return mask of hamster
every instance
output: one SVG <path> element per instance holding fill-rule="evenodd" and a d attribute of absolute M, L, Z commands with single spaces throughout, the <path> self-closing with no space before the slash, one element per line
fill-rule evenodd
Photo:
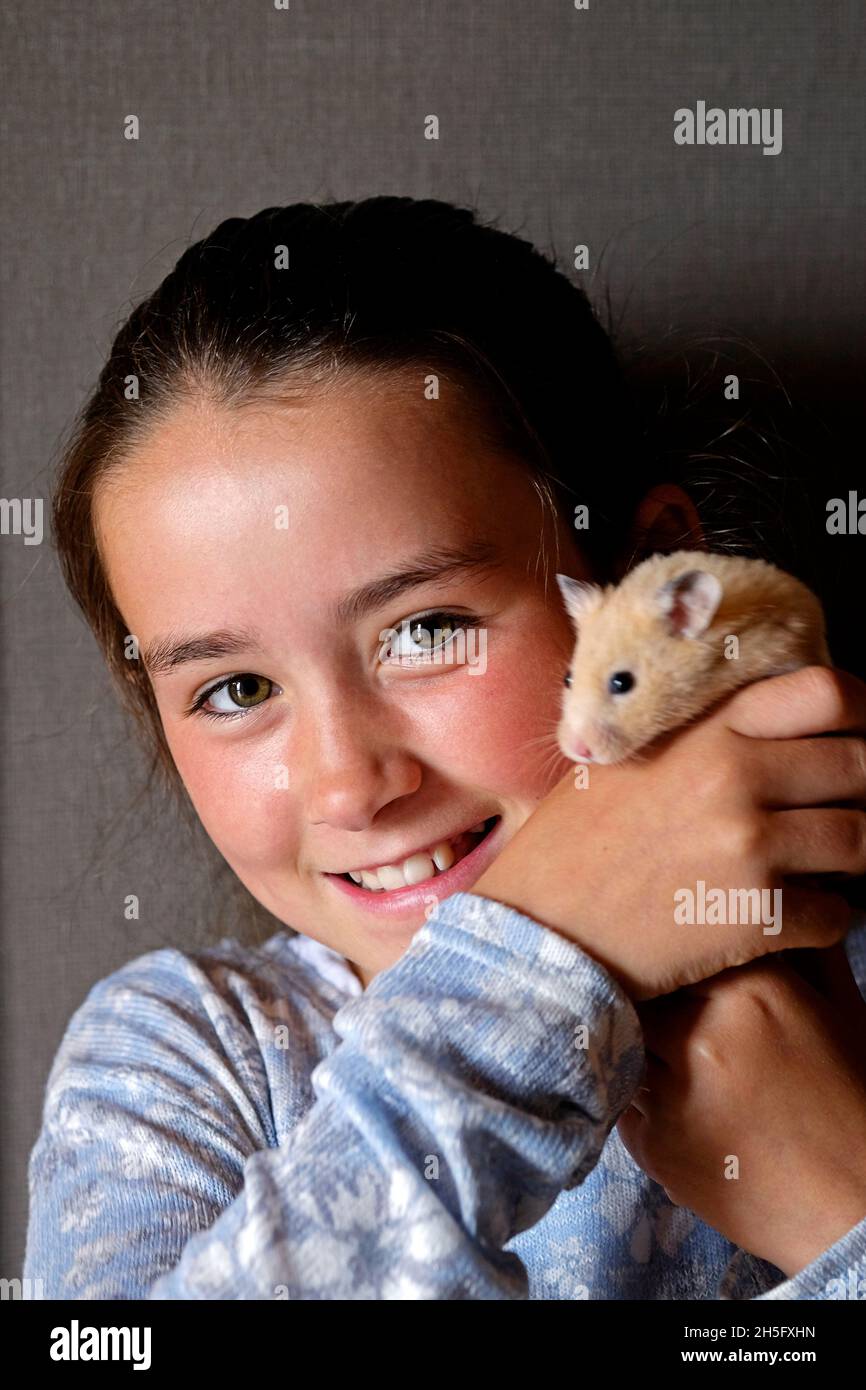
<path fill-rule="evenodd" d="M 714 703 L 747 683 L 812 664 L 831 665 L 822 606 L 816 596 L 800 581 L 765 561 L 705 552 L 679 551 L 650 557 L 628 573 L 618 585 L 599 586 L 556 574 L 565 605 L 578 633 L 568 674 L 556 739 L 562 753 L 572 761 L 611 764 L 626 760 L 659 736 L 701 715 Z"/>

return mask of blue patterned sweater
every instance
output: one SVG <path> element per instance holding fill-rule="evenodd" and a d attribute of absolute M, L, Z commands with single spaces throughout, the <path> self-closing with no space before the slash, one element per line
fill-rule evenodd
<path fill-rule="evenodd" d="M 69 1023 L 48 1078 L 41 1131 L 30 1156 L 30 1213 L 24 1276 L 41 1282 L 45 1299 L 823 1299 L 866 1295 L 866 1218 L 794 1278 L 736 1248 L 667 1195 L 635 1165 L 613 1126 L 641 1080 L 644 1052 L 639 1016 L 615 980 L 578 946 L 523 914 L 477 894 L 459 892 L 441 902 L 400 959 L 363 989 L 341 955 L 307 938 L 282 931 L 257 948 L 227 940 L 196 952 L 162 948 L 140 956 L 95 985 Z M 847 937 L 847 950 L 862 993 L 866 994 L 865 921 Z"/>

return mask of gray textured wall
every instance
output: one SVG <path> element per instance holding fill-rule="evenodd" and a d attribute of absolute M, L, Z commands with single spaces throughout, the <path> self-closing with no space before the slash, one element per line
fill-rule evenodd
<path fill-rule="evenodd" d="M 289 11 L 276 11 L 271 0 L 66 0 L 57 6 L 6 0 L 1 13 L 7 74 L 3 99 L 2 296 L 2 497 L 46 497 L 61 435 L 100 367 L 110 335 L 132 304 L 160 280 L 186 246 L 224 218 L 295 200 L 391 193 L 464 201 L 565 257 L 577 241 L 599 256 L 625 331 L 650 340 L 672 326 L 744 331 L 769 354 L 785 359 L 806 394 L 850 430 L 849 473 L 863 477 L 858 410 L 864 353 L 864 10 L 859 0 L 818 5 L 811 0 L 592 0 L 584 13 L 565 0 L 292 0 Z M 2 535 L 2 1001 L 3 1229 L 0 1275 L 19 1274 L 26 1208 L 25 1161 L 37 1131 L 43 1083 L 66 1022 L 92 982 L 156 944 L 189 942 L 231 915 L 209 843 L 181 837 L 169 807 L 133 805 L 141 770 L 91 637 L 63 591 L 51 546 Z M 716 105 L 783 108 L 783 150 L 776 158 L 750 147 L 678 147 L 673 141 L 673 111 L 702 99 Z M 142 896 L 142 921 L 124 922 L 122 897 L 133 889 Z M 142 120 L 137 144 L 122 139 L 122 120 L 131 111 Z M 432 111 L 441 119 L 439 142 L 423 139 L 423 118 Z"/>

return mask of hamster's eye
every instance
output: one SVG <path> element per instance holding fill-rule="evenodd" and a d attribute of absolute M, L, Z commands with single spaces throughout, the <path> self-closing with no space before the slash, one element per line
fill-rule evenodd
<path fill-rule="evenodd" d="M 564 680 L 564 684 L 566 688 L 570 688 L 572 684 L 572 674 L 570 670 L 565 673 Z"/>
<path fill-rule="evenodd" d="M 628 671 L 620 671 L 611 675 L 608 683 L 610 692 L 616 694 L 625 693 L 632 689 L 635 683 L 635 679 L 632 673 Z"/>

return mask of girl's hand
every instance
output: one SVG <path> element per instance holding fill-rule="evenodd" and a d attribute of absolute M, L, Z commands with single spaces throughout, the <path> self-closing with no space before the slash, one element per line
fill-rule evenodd
<path fill-rule="evenodd" d="M 666 994 L 731 967 L 789 947 L 823 947 L 843 939 L 850 922 L 850 907 L 841 895 L 805 876 L 819 874 L 857 875 L 866 872 L 866 749 L 862 737 L 816 737 L 826 732 L 866 733 L 866 685 L 847 673 L 825 667 L 810 667 L 746 686 L 699 721 L 657 740 L 640 758 L 616 765 L 590 765 L 588 787 L 576 788 L 573 770 L 545 797 L 471 891 L 502 901 L 570 938 L 601 962 L 635 1000 Z M 763 922 L 681 925 L 675 919 L 676 893 L 696 890 L 700 879 L 708 889 L 782 889 L 782 930 Z"/>
<path fill-rule="evenodd" d="M 790 1277 L 820 1255 L 866 1216 L 866 1007 L 850 971 L 842 946 L 820 954 L 828 995 L 819 994 L 782 955 L 757 961 L 666 997 L 638 1005 L 647 1049 L 646 1081 L 616 1126 L 626 1147 L 643 1171 L 663 1186 L 674 1203 L 688 1208 L 736 1245 L 773 1264 Z"/>

